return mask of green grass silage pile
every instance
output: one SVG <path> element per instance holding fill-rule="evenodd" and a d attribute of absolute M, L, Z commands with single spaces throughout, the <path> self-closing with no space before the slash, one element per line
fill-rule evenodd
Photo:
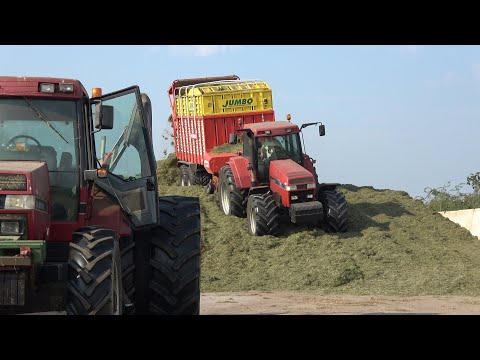
<path fill-rule="evenodd" d="M 202 220 L 202 255 L 201 290 L 205 292 L 238 291 L 256 290 L 261 291 L 292 291 L 328 294 L 389 295 L 480 295 L 480 240 L 473 236 L 465 229 L 443 217 L 423 204 L 420 200 L 414 200 L 403 192 L 348 185 L 341 188 L 349 204 L 349 232 L 342 234 L 327 234 L 322 229 L 291 224 L 284 225 L 279 237 L 268 236 L 256 237 L 249 235 L 246 229 L 246 220 L 224 215 L 220 210 L 216 194 L 207 196 L 202 187 L 163 186 L 160 190 L 162 195 L 175 195 L 196 196 L 200 198 Z"/>
<path fill-rule="evenodd" d="M 228 143 L 221 145 L 217 146 L 212 149 L 212 153 L 216 154 L 231 153 L 236 153 L 243 150 L 243 144 L 241 143 L 233 144 L 229 144 Z"/>
<path fill-rule="evenodd" d="M 180 185 L 180 177 L 178 168 L 177 164 L 177 160 L 174 153 L 168 155 L 166 159 L 157 161 L 157 173 L 156 171 L 158 182 L 159 188 L 161 189 L 168 186 L 175 185 Z"/>

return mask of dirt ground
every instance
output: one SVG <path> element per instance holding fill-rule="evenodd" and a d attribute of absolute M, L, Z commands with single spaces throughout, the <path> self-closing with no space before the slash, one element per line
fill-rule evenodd
<path fill-rule="evenodd" d="M 387 296 L 322 295 L 317 295 L 283 292 L 252 292 L 218 293 L 201 293 L 201 315 L 285 315 L 368 314 L 415 314 L 476 315 L 480 314 L 480 297 L 450 296 L 417 296 L 409 297 Z"/>

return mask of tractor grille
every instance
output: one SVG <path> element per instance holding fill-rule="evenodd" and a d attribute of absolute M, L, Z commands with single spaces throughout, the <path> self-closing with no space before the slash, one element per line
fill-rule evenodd
<path fill-rule="evenodd" d="M 26 191 L 27 189 L 27 180 L 26 175 L 14 174 L 0 174 L 0 190 L 22 191 Z"/>
<path fill-rule="evenodd" d="M 308 198 L 307 195 L 313 195 L 313 190 L 309 191 L 296 191 L 290 192 L 290 196 L 292 196 L 293 195 L 299 197 L 295 200 L 291 199 L 291 204 L 302 203 L 306 202 L 310 202 L 315 200 L 317 199 L 312 198 Z"/>

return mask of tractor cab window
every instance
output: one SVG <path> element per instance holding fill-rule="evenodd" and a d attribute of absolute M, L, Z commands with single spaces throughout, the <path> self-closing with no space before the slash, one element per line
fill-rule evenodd
<path fill-rule="evenodd" d="M 257 138 L 257 144 L 258 160 L 264 162 L 268 162 L 272 160 L 279 160 L 290 159 L 298 163 L 301 163 L 301 149 L 298 134 L 287 134 L 289 135 L 260 137 Z"/>
<path fill-rule="evenodd" d="M 290 159 L 302 165 L 302 157 L 300 143 L 298 134 L 286 134 L 288 135 L 257 137 L 256 139 L 258 179 L 263 183 L 269 181 L 269 165 L 271 160 L 281 160 Z"/>
<path fill-rule="evenodd" d="M 77 217 L 79 197 L 79 176 L 77 150 L 77 105 L 75 101 L 64 100 L 15 97 L 15 98 L 0 98 L 0 160 L 23 161 L 45 161 L 49 173 L 51 202 L 50 207 L 52 220 L 59 221 L 75 221 Z"/>
<path fill-rule="evenodd" d="M 137 107 L 135 92 L 127 95 L 103 102 L 106 105 L 114 106 L 114 113 L 115 125 L 113 129 L 101 131 L 96 134 L 96 156 L 98 161 L 108 166 L 109 172 L 113 174 L 124 181 L 131 181 L 150 175 L 150 169 L 148 161 L 147 151 L 143 131 L 143 126 L 139 111 Z M 95 108 L 92 107 L 93 115 L 95 115 Z"/>
<path fill-rule="evenodd" d="M 116 198 L 129 216 L 134 226 L 142 226 L 154 224 L 157 220 L 157 203 L 155 161 L 148 132 L 146 126 L 139 89 L 135 86 L 115 93 L 105 95 L 93 102 L 92 107 L 93 118 L 95 117 L 96 103 L 100 101 L 103 106 L 110 106 L 113 110 L 113 129 L 103 129 L 95 131 L 95 148 L 97 164 L 107 168 L 109 173 L 107 179 L 96 179 L 96 184 Z"/>

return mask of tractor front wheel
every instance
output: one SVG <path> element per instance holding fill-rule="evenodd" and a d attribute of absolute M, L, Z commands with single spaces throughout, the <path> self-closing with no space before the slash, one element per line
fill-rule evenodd
<path fill-rule="evenodd" d="M 250 234 L 258 236 L 269 235 L 276 235 L 279 226 L 277 206 L 276 205 L 274 196 L 268 193 L 261 195 L 253 195 L 248 198 L 247 209 L 247 221 L 248 225 L 247 228 Z"/>
<path fill-rule="evenodd" d="M 115 231 L 106 228 L 95 226 L 89 226 L 80 229 L 73 233 L 68 263 L 67 302 L 67 314 L 78 315 L 121 315 L 123 311 L 123 301 L 122 268 L 118 243 Z"/>
<path fill-rule="evenodd" d="M 319 194 L 319 200 L 322 204 L 324 208 L 324 218 L 321 222 L 321 226 L 325 232 L 332 233 L 345 232 L 347 231 L 348 213 L 348 205 L 344 195 L 340 192 L 334 191 L 321 191 Z"/>

